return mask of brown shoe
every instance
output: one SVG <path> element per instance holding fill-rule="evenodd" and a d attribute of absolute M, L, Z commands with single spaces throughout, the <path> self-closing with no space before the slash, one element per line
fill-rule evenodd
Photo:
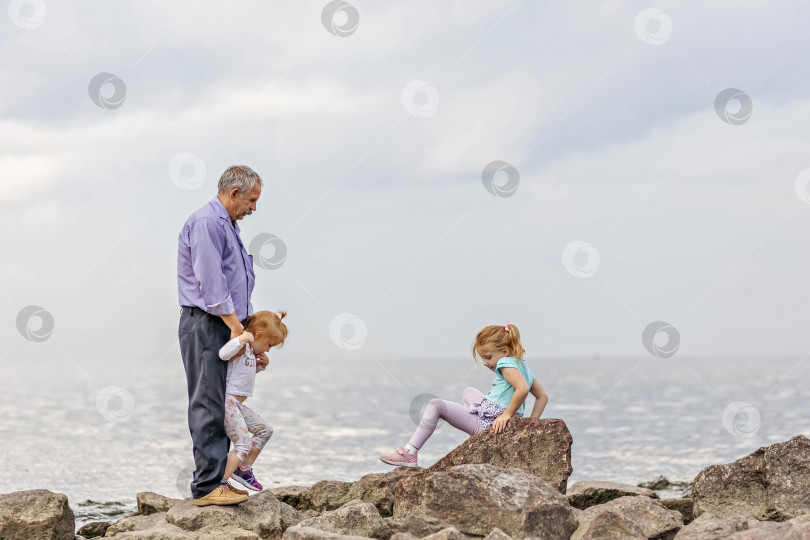
<path fill-rule="evenodd" d="M 238 494 L 243 495 L 248 495 L 248 491 L 237 488 L 229 483 L 225 484 L 224 485 L 232 491 Z"/>
<path fill-rule="evenodd" d="M 227 489 L 224 485 L 220 485 L 206 495 L 202 497 L 193 500 L 193 504 L 196 506 L 219 505 L 231 505 L 238 504 L 247 500 L 248 496 L 239 494 Z"/>

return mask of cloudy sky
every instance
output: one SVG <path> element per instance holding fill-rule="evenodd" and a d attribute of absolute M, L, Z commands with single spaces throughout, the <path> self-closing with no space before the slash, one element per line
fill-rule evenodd
<path fill-rule="evenodd" d="M 178 360 L 176 271 L 177 236 L 188 215 L 215 196 L 218 177 L 229 164 L 249 164 L 266 182 L 257 211 L 240 222 L 243 241 L 274 268 L 256 268 L 255 309 L 287 309 L 290 338 L 283 354 L 305 358 L 465 358 L 479 328 L 508 321 L 519 325 L 529 357 L 664 357 L 804 355 L 809 351 L 810 255 L 809 249 L 810 111 L 810 17 L 801 1 L 644 2 L 428 1 L 328 3 L 324 0 L 275 2 L 37 2 L 9 1 L 8 13 L 0 13 L 0 210 L 2 217 L 0 276 L 0 355 L 83 365 L 110 361 L 146 366 Z M 669 324 L 645 343 L 643 330 L 658 320 Z M 260 239 L 277 236 L 284 252 Z"/>

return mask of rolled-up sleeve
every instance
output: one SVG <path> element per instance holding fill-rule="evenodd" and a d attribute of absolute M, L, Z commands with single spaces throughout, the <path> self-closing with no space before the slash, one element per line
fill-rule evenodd
<path fill-rule="evenodd" d="M 215 220 L 205 218 L 199 218 L 190 226 L 189 235 L 191 251 L 191 261 L 194 274 L 200 284 L 200 291 L 206 306 L 206 311 L 215 315 L 226 315 L 234 313 L 234 306 L 223 269 L 223 253 L 226 239 L 224 231 Z"/>

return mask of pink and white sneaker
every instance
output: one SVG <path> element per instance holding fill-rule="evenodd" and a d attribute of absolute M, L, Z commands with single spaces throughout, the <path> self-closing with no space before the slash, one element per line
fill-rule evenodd
<path fill-rule="evenodd" d="M 395 466 L 417 467 L 417 453 L 412 454 L 405 449 L 400 447 L 393 452 L 387 455 L 380 456 L 381 461 L 387 464 Z"/>

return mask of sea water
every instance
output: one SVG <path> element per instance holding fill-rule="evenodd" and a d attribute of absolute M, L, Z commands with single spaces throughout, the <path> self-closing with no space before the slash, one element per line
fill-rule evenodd
<path fill-rule="evenodd" d="M 606 480 L 636 484 L 664 476 L 674 482 L 689 482 L 705 466 L 732 461 L 762 446 L 810 432 L 810 421 L 804 407 L 810 397 L 806 381 L 810 366 L 799 358 L 649 358 L 629 359 L 526 359 L 551 398 L 543 416 L 564 419 L 573 436 L 571 484 L 578 480 Z M 98 519 L 115 519 L 135 510 L 135 493 L 148 490 L 170 497 L 186 497 L 193 468 L 185 377 L 180 359 L 169 356 L 155 369 L 113 366 L 91 371 L 64 365 L 49 368 L 33 365 L 5 366 L 0 385 L 0 492 L 42 488 L 66 494 L 79 524 Z M 421 408 L 432 396 L 460 402 L 463 389 L 471 385 L 486 393 L 494 374 L 470 360 L 337 360 L 326 358 L 271 363 L 267 371 L 257 375 L 255 395 L 245 402 L 268 419 L 275 432 L 253 469 L 265 488 L 311 484 L 324 479 L 352 481 L 367 473 L 390 471 L 377 457 L 409 441 Z M 467 438 L 447 424 L 442 424 L 420 452 L 420 465 L 429 466 Z M 526 415 L 534 401 L 528 398 Z"/>

